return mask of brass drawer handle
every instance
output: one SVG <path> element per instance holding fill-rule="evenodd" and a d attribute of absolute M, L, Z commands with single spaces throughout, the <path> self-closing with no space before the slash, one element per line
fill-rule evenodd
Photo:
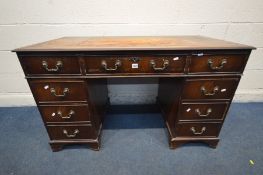
<path fill-rule="evenodd" d="M 60 71 L 60 70 L 63 66 L 63 65 L 62 61 L 57 61 L 56 66 L 56 68 L 48 68 L 48 63 L 46 61 L 42 61 L 42 63 L 43 69 L 44 67 L 46 71 L 51 72 L 56 72 Z"/>
<path fill-rule="evenodd" d="M 220 66 L 213 66 L 213 60 L 212 59 L 208 59 L 208 64 L 210 68 L 210 69 L 215 70 L 219 70 L 223 68 L 225 66 L 223 65 L 227 63 L 227 60 L 226 59 L 222 59 L 221 64 L 220 62 Z"/>
<path fill-rule="evenodd" d="M 121 61 L 120 60 L 116 60 L 115 65 L 115 67 L 113 68 L 109 68 L 108 69 L 107 64 L 105 60 L 102 60 L 101 64 L 103 68 L 107 71 L 114 71 L 118 69 L 121 65 Z"/>
<path fill-rule="evenodd" d="M 63 129 L 63 134 L 65 134 L 68 138 L 72 138 L 76 137 L 76 136 L 79 132 L 78 128 L 77 130 L 76 128 L 72 134 L 68 134 L 68 131 L 65 129 Z"/>
<path fill-rule="evenodd" d="M 55 89 L 54 88 L 50 88 L 50 90 L 51 94 L 57 97 L 65 97 L 68 92 L 69 92 L 69 88 L 64 88 L 63 93 L 64 94 L 57 94 Z"/>
<path fill-rule="evenodd" d="M 63 119 L 68 119 L 72 117 L 75 113 L 73 110 L 70 110 L 69 114 L 65 116 L 63 116 L 61 111 L 59 111 L 58 110 L 57 115 Z"/>
<path fill-rule="evenodd" d="M 206 117 L 209 116 L 212 111 L 212 109 L 210 108 L 207 109 L 206 114 L 201 114 L 200 110 L 198 107 L 195 111 L 198 115 L 198 116 L 202 117 Z"/>
<path fill-rule="evenodd" d="M 206 131 L 206 127 L 202 127 L 201 131 L 199 132 L 196 131 L 195 127 L 191 127 L 190 129 L 194 135 L 201 135 Z"/>
<path fill-rule="evenodd" d="M 167 60 L 163 59 L 163 67 L 156 67 L 156 64 L 154 60 L 150 60 L 150 63 L 153 69 L 157 71 L 161 71 L 166 69 L 167 68 L 169 64 L 169 60 Z"/>
<path fill-rule="evenodd" d="M 202 86 L 200 90 L 201 91 L 203 95 L 208 96 L 212 96 L 216 94 L 219 90 L 219 87 L 217 86 L 214 87 L 213 92 L 211 92 L 211 93 L 206 90 L 204 86 Z"/>

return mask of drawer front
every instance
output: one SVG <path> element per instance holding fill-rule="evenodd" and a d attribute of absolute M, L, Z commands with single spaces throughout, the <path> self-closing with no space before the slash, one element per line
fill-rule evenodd
<path fill-rule="evenodd" d="M 223 120 L 228 108 L 228 104 L 227 102 L 213 103 L 203 103 L 199 102 L 201 103 L 182 103 L 179 107 L 179 121 L 185 121 L 204 120 Z"/>
<path fill-rule="evenodd" d="M 80 67 L 79 62 L 77 57 L 55 56 L 49 56 L 51 57 L 43 56 L 44 57 L 38 56 L 28 56 L 24 57 L 20 57 L 20 61 L 26 75 L 66 75 L 73 74 L 80 75 Z"/>
<path fill-rule="evenodd" d="M 87 74 L 92 74 L 119 73 L 183 73 L 184 71 L 185 63 L 186 61 L 185 56 L 180 56 L 175 55 L 171 56 L 133 56 L 135 57 L 130 56 L 124 57 L 126 56 L 111 56 L 105 57 L 107 56 L 87 57 L 85 58 L 86 64 L 86 70 Z"/>
<path fill-rule="evenodd" d="M 181 123 L 176 125 L 176 130 L 177 136 L 190 137 L 217 137 L 219 134 L 221 127 L 221 123 Z"/>
<path fill-rule="evenodd" d="M 96 139 L 96 132 L 92 126 L 90 125 L 48 125 L 47 128 L 49 135 L 51 140 L 64 140 L 81 139 Z"/>
<path fill-rule="evenodd" d="M 87 100 L 87 86 L 85 81 L 77 80 L 66 80 L 50 79 L 34 80 L 30 79 L 32 80 L 28 80 L 29 83 L 33 94 L 37 102 L 41 103 L 48 102 L 69 102 L 67 101 L 74 102 L 86 102 Z"/>
<path fill-rule="evenodd" d="M 39 109 L 42 115 L 44 120 L 46 123 L 59 122 L 70 122 L 89 121 L 90 123 L 90 114 L 89 107 L 86 103 L 85 105 L 45 105 L 39 106 Z"/>
<path fill-rule="evenodd" d="M 222 79 L 187 79 L 184 86 L 182 98 L 185 99 L 231 99 L 233 96 L 237 87 L 239 80 L 239 78 L 226 78 Z"/>
<path fill-rule="evenodd" d="M 192 56 L 191 58 L 191 62 L 189 68 L 189 73 L 231 73 L 235 72 L 238 73 L 242 73 L 247 61 L 248 56 L 246 54 L 240 55 L 236 54 L 238 55 L 212 55 L 196 56 Z"/>

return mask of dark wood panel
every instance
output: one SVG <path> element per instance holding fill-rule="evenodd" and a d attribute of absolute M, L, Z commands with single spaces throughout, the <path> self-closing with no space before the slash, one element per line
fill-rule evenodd
<path fill-rule="evenodd" d="M 213 78 L 201 79 L 195 78 L 197 79 L 187 79 L 185 83 L 183 93 L 181 98 L 185 100 L 190 99 L 188 100 L 195 99 L 224 99 L 228 100 L 232 99 L 233 96 L 237 87 L 239 80 L 239 78 Z"/>
<path fill-rule="evenodd" d="M 91 119 L 94 126 L 97 130 L 99 130 L 102 124 L 107 108 L 109 104 L 108 92 L 107 83 L 107 79 L 87 79 L 88 88 L 87 92 L 89 93 L 90 109 L 91 115 L 92 115 Z"/>
<path fill-rule="evenodd" d="M 161 109 L 163 116 L 164 120 L 165 118 L 166 125 L 169 125 L 171 134 L 174 134 L 175 123 L 176 123 L 178 109 L 182 90 L 184 81 L 184 78 L 159 78 L 159 82 L 158 95 L 157 102 L 159 105 Z"/>
<path fill-rule="evenodd" d="M 228 102 L 216 102 L 212 103 L 210 102 L 206 103 L 202 102 L 189 103 L 185 102 L 179 106 L 178 118 L 179 122 L 182 121 L 207 120 L 223 120 L 225 115 L 228 108 Z"/>

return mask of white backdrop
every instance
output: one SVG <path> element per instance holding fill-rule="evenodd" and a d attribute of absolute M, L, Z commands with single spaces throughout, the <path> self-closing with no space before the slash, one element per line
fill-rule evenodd
<path fill-rule="evenodd" d="M 186 1 L 182 0 L 100 0 L 80 0 L 76 1 L 70 0 L 43 0 L 39 1 L 33 0 L 0 0 L 0 62 L 0 106 L 27 105 L 34 105 L 33 99 L 15 54 L 9 51 L 18 47 L 64 36 L 91 36 L 126 35 L 203 35 L 232 41 L 255 46 L 257 50 L 253 51 L 242 79 L 236 94 L 235 99 L 241 101 L 262 101 L 263 99 L 263 32 L 263 0 L 221 0 L 217 1 L 205 0 Z M 129 84 L 125 85 L 116 84 L 116 80 L 110 80 L 114 84 L 109 85 L 110 95 L 114 104 L 128 103 L 151 103 L 155 99 L 157 87 L 156 80 L 147 80 L 149 84 L 145 86 L 141 80 L 142 85 Z"/>

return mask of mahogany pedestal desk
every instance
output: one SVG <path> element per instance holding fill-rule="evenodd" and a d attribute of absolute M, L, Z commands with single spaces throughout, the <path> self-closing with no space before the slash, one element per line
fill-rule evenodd
<path fill-rule="evenodd" d="M 102 125 L 107 105 L 109 104 L 107 84 L 107 79 L 118 77 L 124 78 L 131 77 L 158 77 L 159 83 L 157 102 L 161 109 L 169 135 L 169 142 L 170 148 L 176 148 L 182 144 L 189 142 L 204 142 L 213 148 L 217 147 L 219 133 L 251 51 L 255 47 L 199 36 L 164 36 L 160 37 L 65 37 L 13 50 L 17 54 L 50 138 L 50 144 L 53 151 L 60 151 L 64 145 L 73 144 L 87 144 L 92 150 L 99 150 Z"/>

